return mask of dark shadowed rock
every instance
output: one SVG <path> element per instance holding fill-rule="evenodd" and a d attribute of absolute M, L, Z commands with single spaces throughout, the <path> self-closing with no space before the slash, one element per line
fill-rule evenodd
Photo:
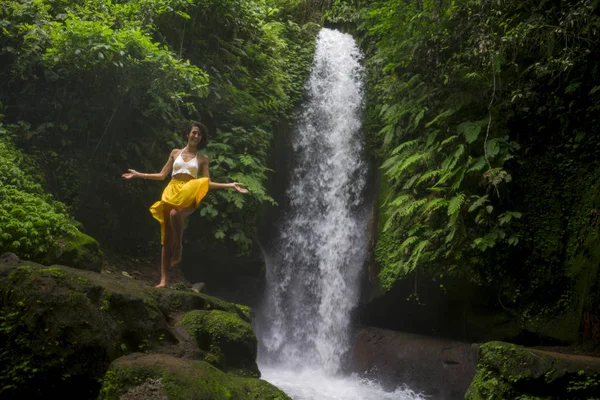
<path fill-rule="evenodd" d="M 476 351 L 472 345 L 444 339 L 439 339 L 418 335 L 375 328 L 365 327 L 358 330 L 355 334 L 353 352 L 353 366 L 355 371 L 377 379 L 390 390 L 404 384 L 416 391 L 429 395 L 431 399 L 447 400 L 462 399 L 474 375 L 477 358 Z"/>
<path fill-rule="evenodd" d="M 219 353 L 227 366 L 235 365 L 238 373 L 247 376 L 257 376 L 255 360 L 250 361 L 247 354 L 242 363 L 235 363 L 236 356 L 228 349 L 247 348 L 247 338 L 256 340 L 250 326 L 250 309 L 244 306 L 228 303 L 204 294 L 180 290 L 158 289 L 124 276 L 102 274 L 60 266 L 45 267 L 35 263 L 23 262 L 15 264 L 0 263 L 0 398 L 62 398 L 66 392 L 71 398 L 86 399 L 97 398 L 101 380 L 113 360 L 133 352 L 158 353 L 184 358 L 204 358 L 208 352 L 198 348 L 196 341 L 184 328 L 174 326 L 187 312 L 199 310 L 210 315 L 226 315 L 228 320 L 235 320 L 237 326 L 245 326 L 244 335 L 231 334 L 227 338 L 228 347 L 222 346 Z M 210 327 L 201 327 L 202 321 L 196 321 L 198 329 L 212 331 L 218 326 L 225 330 L 232 327 L 209 318 Z M 148 386 L 147 390 L 157 392 L 154 384 Z M 240 345 L 234 341 L 244 339 Z"/>

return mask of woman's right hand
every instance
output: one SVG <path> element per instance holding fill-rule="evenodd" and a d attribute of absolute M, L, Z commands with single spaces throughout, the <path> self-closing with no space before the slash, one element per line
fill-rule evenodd
<path fill-rule="evenodd" d="M 122 174 L 122 177 L 126 179 L 138 178 L 142 175 L 140 173 L 132 169 L 128 169 L 129 172 L 127 173 Z"/>

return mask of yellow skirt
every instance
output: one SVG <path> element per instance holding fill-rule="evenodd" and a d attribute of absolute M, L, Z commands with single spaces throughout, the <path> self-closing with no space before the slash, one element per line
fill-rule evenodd
<path fill-rule="evenodd" d="M 156 202 L 150 207 L 150 211 L 153 217 L 161 223 L 161 244 L 164 244 L 165 232 L 165 223 L 164 216 L 165 206 L 167 209 L 178 208 L 182 208 L 197 207 L 202 199 L 207 194 L 209 187 L 209 178 L 202 177 L 202 178 L 193 179 L 188 181 L 184 181 L 172 179 L 162 193 L 161 200 Z"/>

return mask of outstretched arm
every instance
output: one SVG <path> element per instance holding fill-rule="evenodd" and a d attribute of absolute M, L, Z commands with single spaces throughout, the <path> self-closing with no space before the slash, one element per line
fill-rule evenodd
<path fill-rule="evenodd" d="M 202 173 L 203 177 L 209 178 L 209 189 L 219 189 L 232 188 L 236 190 L 241 193 L 248 193 L 248 190 L 242 187 L 244 185 L 238 182 L 228 183 L 219 183 L 210 181 L 209 166 L 209 160 L 207 156 L 203 155 L 199 155 L 200 166 Z"/>
<path fill-rule="evenodd" d="M 122 178 L 129 179 L 137 178 L 155 180 L 164 180 L 168 175 L 172 168 L 174 161 L 175 154 L 177 154 L 178 149 L 174 149 L 171 153 L 166 163 L 162 169 L 160 173 L 141 173 L 132 169 L 127 170 L 130 172 L 122 174 Z"/>

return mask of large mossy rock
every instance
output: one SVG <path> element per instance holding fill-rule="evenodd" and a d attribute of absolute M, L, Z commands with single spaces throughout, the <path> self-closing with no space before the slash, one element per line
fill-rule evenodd
<path fill-rule="evenodd" d="M 54 264 L 68 265 L 75 268 L 99 272 L 102 266 L 102 252 L 100 248 L 100 244 L 92 237 L 78 231 L 74 237 L 66 237 L 58 240 L 55 251 L 48 254 L 42 262 L 49 265 Z"/>
<path fill-rule="evenodd" d="M 204 361 L 194 360 L 187 360 L 167 355 L 158 355 L 134 354 L 117 359 L 111 366 L 104 379 L 99 398 L 107 400 L 127 400 L 142 399 L 147 400 L 160 399 L 233 400 L 259 399 L 264 400 L 290 400 L 288 396 L 274 386 L 265 381 L 259 379 L 239 377 L 225 373 Z"/>
<path fill-rule="evenodd" d="M 186 313 L 180 323 L 195 339 L 199 347 L 205 354 L 204 360 L 224 370 L 239 374 L 259 377 L 260 373 L 256 364 L 257 348 L 257 340 L 250 324 L 240 318 L 237 314 L 218 310 L 206 311 L 197 310 Z"/>
<path fill-rule="evenodd" d="M 244 307 L 224 302 L 206 295 L 183 291 L 152 288 L 141 282 L 123 276 L 119 277 L 65 267 L 46 267 L 32 263 L 25 265 L 21 263 L 0 264 L 0 398 L 35 398 L 55 395 L 60 398 L 67 392 L 74 398 L 95 398 L 100 388 L 99 380 L 103 377 L 111 362 L 124 355 L 134 352 L 159 352 L 182 356 L 196 353 L 183 349 L 182 342 L 193 343 L 192 338 L 182 338 L 180 330 L 171 326 L 171 321 L 177 321 L 184 313 L 194 310 L 218 310 L 236 315 L 242 321 L 249 322 L 249 310 Z"/>
<path fill-rule="evenodd" d="M 465 400 L 538 399 L 550 400 L 554 399 L 559 400 L 600 399 L 600 358 L 551 352 L 522 347 L 502 342 L 490 342 L 481 346 L 479 350 L 479 360 L 475 377 L 465 396 Z"/>

